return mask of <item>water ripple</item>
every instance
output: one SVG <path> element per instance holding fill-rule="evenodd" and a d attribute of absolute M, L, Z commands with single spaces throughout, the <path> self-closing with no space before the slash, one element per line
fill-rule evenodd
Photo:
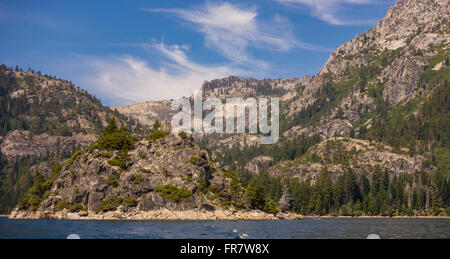
<path fill-rule="evenodd" d="M 283 239 L 328 238 L 359 238 L 364 239 L 370 234 L 376 234 L 384 238 L 413 238 L 437 238 L 450 239 L 450 219 L 361 219 L 357 218 L 351 219 L 333 218 L 316 221 L 309 219 L 294 221 L 74 221 L 66 220 L 62 221 L 54 220 L 11 220 L 7 218 L 0 218 L 0 238 L 57 238 L 64 239 L 70 234 L 77 234 L 82 238 L 144 238 L 148 239 L 173 238 L 231 239 L 236 238 L 262 239 L 269 238 Z"/>

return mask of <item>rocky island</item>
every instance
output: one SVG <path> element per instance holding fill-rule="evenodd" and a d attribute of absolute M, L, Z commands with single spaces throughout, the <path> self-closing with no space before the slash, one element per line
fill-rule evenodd
<path fill-rule="evenodd" d="M 163 128 L 160 124 L 156 123 L 150 135 L 143 139 L 133 136 L 123 128 L 118 128 L 113 118 L 102 136 L 87 148 L 77 152 L 68 160 L 63 168 L 57 165 L 52 171 L 52 178 L 46 181 L 40 173 L 36 174 L 33 186 L 19 202 L 18 207 L 11 213 L 10 218 L 26 218 L 30 219 L 45 218 L 65 219 L 128 220 L 226 220 L 301 219 L 301 216 L 289 213 L 280 213 L 274 202 L 263 198 L 261 190 L 253 188 L 250 184 L 245 190 L 235 172 L 225 171 L 210 159 L 207 152 L 199 148 L 193 141 L 192 137 L 182 132 L 176 135 Z"/>

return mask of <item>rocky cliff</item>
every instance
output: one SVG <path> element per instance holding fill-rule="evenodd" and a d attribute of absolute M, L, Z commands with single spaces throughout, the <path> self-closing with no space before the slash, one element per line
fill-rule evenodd
<path fill-rule="evenodd" d="M 450 8 L 446 0 L 420 1 L 398 1 L 394 6 L 390 8 L 385 18 L 379 22 L 377 26 L 358 36 L 353 40 L 342 45 L 334 52 L 324 66 L 319 75 L 329 74 L 336 79 L 340 79 L 356 67 L 375 66 L 379 69 L 371 78 L 367 78 L 369 84 L 375 84 L 379 82 L 385 85 L 382 96 L 393 105 L 408 101 L 415 97 L 420 77 L 425 67 L 428 63 L 428 58 L 437 54 L 437 46 L 443 43 L 446 50 L 450 41 L 449 28 Z M 381 56 L 380 64 L 376 64 L 379 56 Z"/>

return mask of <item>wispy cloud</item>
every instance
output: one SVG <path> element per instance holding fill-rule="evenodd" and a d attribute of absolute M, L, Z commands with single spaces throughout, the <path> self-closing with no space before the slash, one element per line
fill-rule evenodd
<path fill-rule="evenodd" d="M 308 44 L 295 39 L 292 33 L 292 26 L 287 18 L 279 15 L 274 15 L 273 19 L 265 21 L 257 19 L 258 15 L 256 7 L 246 7 L 224 2 L 219 4 L 207 3 L 203 6 L 186 9 L 149 9 L 144 11 L 175 14 L 184 21 L 190 22 L 205 38 L 205 45 L 231 61 L 226 64 L 200 64 L 188 58 L 189 46 L 183 45 L 167 45 L 163 43 L 137 44 L 123 44 L 132 47 L 140 47 L 147 51 L 151 57 L 139 58 L 128 55 L 109 57 L 82 57 L 83 63 L 90 68 L 87 76 L 83 78 L 83 85 L 88 85 L 111 104 L 123 104 L 154 100 L 168 99 L 191 95 L 193 90 L 199 89 L 204 81 L 226 77 L 232 75 L 260 76 L 270 69 L 270 63 L 266 61 L 257 59 L 252 56 L 250 49 L 255 48 L 273 51 L 286 52 L 296 48 L 320 51 L 331 51 L 328 49 Z"/>
<path fill-rule="evenodd" d="M 199 89 L 205 80 L 211 80 L 217 78 L 221 78 L 240 72 L 227 66 L 215 65 L 201 65 L 194 62 L 189 59 L 186 54 L 188 47 L 177 45 L 166 45 L 163 43 L 155 43 L 153 44 L 143 44 L 140 46 L 152 54 L 155 58 L 154 62 L 149 63 L 141 59 L 129 55 L 108 57 L 80 57 L 81 64 L 88 67 L 89 71 L 82 80 L 83 84 L 94 90 L 96 94 L 100 95 L 106 99 L 111 101 L 112 105 L 136 103 L 145 101 L 177 98 L 191 95 L 193 90 Z M 153 67 L 157 64 L 158 68 Z"/>
<path fill-rule="evenodd" d="M 355 20 L 351 18 L 344 17 L 343 12 L 344 6 L 349 5 L 358 5 L 367 4 L 372 5 L 385 4 L 383 5 L 391 4 L 395 1 L 391 0 L 327 0 L 275 0 L 275 1 L 291 6 L 304 6 L 308 7 L 311 11 L 312 15 L 333 25 L 372 25 L 377 23 L 377 19 L 373 19 Z"/>
<path fill-rule="evenodd" d="M 198 31 L 204 35 L 206 46 L 234 62 L 240 65 L 258 67 L 261 69 L 268 69 L 269 65 L 267 62 L 255 59 L 249 53 L 249 48 L 256 48 L 277 51 L 288 51 L 298 47 L 313 50 L 319 50 L 328 51 L 328 49 L 323 48 L 309 44 L 296 40 L 292 33 L 291 26 L 287 19 L 277 15 L 271 20 L 267 21 L 258 20 L 258 15 L 256 7 L 246 7 L 239 5 L 224 2 L 222 3 L 207 3 L 203 6 L 187 9 L 144 9 L 144 11 L 153 12 L 161 12 L 174 14 L 178 17 L 195 25 Z"/>

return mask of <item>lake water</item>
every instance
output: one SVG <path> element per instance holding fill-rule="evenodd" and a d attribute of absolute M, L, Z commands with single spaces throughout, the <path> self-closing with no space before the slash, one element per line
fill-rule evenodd
<path fill-rule="evenodd" d="M 7 218 L 0 218 L 0 238 L 43 238 L 64 239 L 70 234 L 77 234 L 82 238 L 119 238 L 182 239 L 186 238 L 199 239 L 234 239 L 243 234 L 247 234 L 249 239 L 265 239 L 269 238 L 280 239 L 329 238 L 365 238 L 370 234 L 377 234 L 384 238 L 433 238 L 450 239 L 450 219 L 387 219 L 375 218 L 369 219 L 355 218 L 351 219 L 343 218 L 324 218 L 318 221 L 311 219 L 288 221 L 97 221 L 45 220 L 11 220 Z"/>

